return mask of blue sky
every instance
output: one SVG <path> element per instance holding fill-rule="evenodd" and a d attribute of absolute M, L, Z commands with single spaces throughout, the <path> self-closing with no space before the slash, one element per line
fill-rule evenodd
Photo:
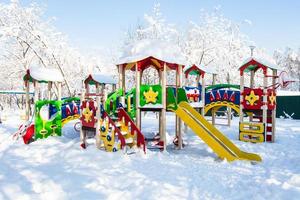
<path fill-rule="evenodd" d="M 257 46 L 264 47 L 270 52 L 274 50 L 290 46 L 296 48 L 300 47 L 300 1 L 296 0 L 287 0 L 283 1 L 277 0 L 250 0 L 246 1 L 224 0 L 123 0 L 87 0 L 83 1 L 67 0 L 40 0 L 35 2 L 46 5 L 46 17 L 51 17 L 55 16 L 57 19 L 54 23 L 58 29 L 68 35 L 72 45 L 82 49 L 95 48 L 109 48 L 118 43 L 129 26 L 135 25 L 138 21 L 142 21 L 143 17 L 145 13 L 150 13 L 155 2 L 161 3 L 161 11 L 168 22 L 176 24 L 181 27 L 185 27 L 189 21 L 197 21 L 199 18 L 199 10 L 204 9 L 211 12 L 215 6 L 221 6 L 222 13 L 228 18 L 236 22 L 241 22 L 246 19 L 251 21 L 253 25 L 242 25 L 242 31 L 255 41 Z M 29 4 L 30 0 L 20 0 L 23 5 Z"/>

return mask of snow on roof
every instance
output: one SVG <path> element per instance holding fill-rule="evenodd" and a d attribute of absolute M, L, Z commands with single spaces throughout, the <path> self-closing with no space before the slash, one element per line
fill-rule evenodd
<path fill-rule="evenodd" d="M 30 76 L 34 79 L 38 81 L 45 81 L 50 82 L 48 81 L 55 82 L 63 82 L 64 80 L 64 79 L 61 73 L 58 69 L 53 69 L 41 67 L 30 67 L 29 70 Z"/>
<path fill-rule="evenodd" d="M 267 67 L 272 69 L 281 70 L 281 67 L 262 58 L 252 57 L 247 58 L 244 62 L 243 62 L 241 66 L 243 66 L 252 60 L 252 59 L 266 66 Z"/>
<path fill-rule="evenodd" d="M 213 74 L 217 74 L 217 72 L 214 68 L 210 67 L 209 68 L 204 66 L 205 65 L 195 65 L 196 67 L 205 72 L 206 73 Z M 184 72 L 185 72 L 190 69 L 190 68 L 194 66 L 194 65 L 193 65 L 189 67 L 184 70 Z"/>
<path fill-rule="evenodd" d="M 163 61 L 171 63 L 185 64 L 187 62 L 186 61 L 184 57 L 181 53 L 180 49 L 177 45 L 160 40 L 153 40 L 145 39 L 137 42 L 133 44 L 128 46 L 126 51 L 124 51 L 122 56 L 120 57 L 119 62 L 120 63 L 130 63 L 138 61 L 148 57 L 151 56 Z"/>
<path fill-rule="evenodd" d="M 100 84 L 117 84 L 118 81 L 112 76 L 114 75 L 110 75 L 96 74 L 90 74 L 93 80 L 99 83 Z"/>

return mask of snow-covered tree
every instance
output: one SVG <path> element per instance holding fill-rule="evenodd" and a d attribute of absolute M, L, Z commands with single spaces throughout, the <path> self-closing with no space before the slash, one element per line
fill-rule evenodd
<path fill-rule="evenodd" d="M 70 88 L 76 85 L 74 81 L 79 74 L 82 73 L 82 68 L 81 55 L 74 49 L 69 46 L 66 36 L 55 29 L 50 20 L 43 20 L 43 10 L 38 4 L 32 4 L 28 7 L 24 7 L 16 0 L 14 0 L 7 4 L 0 3 L 0 52 L 1 62 L 0 69 L 10 69 L 8 70 L 1 70 L 2 77 L 7 77 L 6 84 L 2 84 L 2 89 L 7 89 L 7 87 L 14 89 L 22 87 L 21 77 L 30 66 L 34 66 L 60 69 L 65 78 L 66 91 L 65 95 L 70 95 L 73 88 Z"/>
<path fill-rule="evenodd" d="M 289 86 L 289 89 L 296 90 L 300 91 L 300 49 L 296 50 L 295 50 L 291 48 L 287 47 L 284 51 L 280 51 L 278 50 L 274 52 L 274 58 L 279 66 L 282 66 L 284 71 L 285 70 L 288 74 L 288 76 L 295 80 L 295 83 L 291 84 L 291 86 Z"/>
<path fill-rule="evenodd" d="M 136 28 L 127 32 L 124 39 L 121 49 L 121 57 L 138 57 L 139 54 L 141 59 L 143 56 L 152 56 L 169 61 L 168 59 L 176 60 L 174 54 L 181 54 L 179 46 L 180 35 L 177 29 L 173 24 L 167 23 L 160 10 L 160 4 L 155 4 L 151 14 L 145 14 L 143 23 L 136 25 Z M 150 69 L 145 70 L 144 74 L 148 74 L 143 76 L 142 82 L 148 84 L 158 84 L 158 74 L 156 70 L 152 68 L 148 68 Z M 126 79 L 129 85 L 133 86 L 134 81 L 134 77 L 131 73 L 127 73 Z M 174 84 L 174 80 L 175 76 L 170 75 L 168 78 L 168 84 Z M 174 55 L 172 59 L 170 55 Z"/>
<path fill-rule="evenodd" d="M 214 68 L 218 72 L 217 81 L 220 82 L 239 83 L 239 76 L 238 69 L 243 61 L 250 56 L 249 44 L 252 44 L 247 35 L 243 34 L 240 29 L 241 24 L 233 22 L 232 20 L 226 18 L 220 13 L 219 9 L 215 9 L 212 13 L 201 11 L 200 16 L 200 21 L 197 23 L 191 21 L 182 44 L 182 48 L 187 60 L 188 64 L 202 65 L 209 68 Z M 266 54 L 262 49 L 256 48 L 254 55 L 260 57 Z"/>

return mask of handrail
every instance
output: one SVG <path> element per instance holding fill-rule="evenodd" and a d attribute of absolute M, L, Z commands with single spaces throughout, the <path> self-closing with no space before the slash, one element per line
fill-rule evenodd
<path fill-rule="evenodd" d="M 116 132 L 119 140 L 120 140 L 121 144 L 121 146 L 122 150 L 124 146 L 125 148 L 125 139 L 121 133 L 121 132 L 116 126 L 114 122 L 107 113 L 107 111 L 106 113 L 103 109 L 102 114 L 102 116 L 103 118 L 107 118 L 109 122 L 109 125 L 110 123 L 113 127 L 115 131 L 115 134 Z"/>
<path fill-rule="evenodd" d="M 135 131 L 137 134 L 137 146 L 140 147 L 141 147 L 142 144 L 143 146 L 144 153 L 145 151 L 146 153 L 145 138 L 144 136 L 139 129 L 132 120 L 128 114 L 123 108 L 119 108 L 118 111 L 118 117 L 119 121 L 122 121 L 124 119 L 125 124 L 127 127 L 129 122 L 130 124 L 130 131 L 131 135 L 134 135 Z"/>

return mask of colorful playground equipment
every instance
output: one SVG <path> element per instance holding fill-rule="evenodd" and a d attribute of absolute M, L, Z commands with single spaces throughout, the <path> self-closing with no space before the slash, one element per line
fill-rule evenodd
<path fill-rule="evenodd" d="M 81 147 L 86 148 L 87 144 L 86 139 L 89 137 L 96 137 L 96 144 L 98 148 L 103 148 L 107 151 L 115 152 L 122 149 L 127 150 L 127 148 L 132 148 L 136 146 L 142 148 L 145 152 L 145 142 L 144 137 L 127 112 L 119 105 L 114 105 L 108 102 L 108 110 L 114 110 L 109 114 L 105 111 L 104 107 L 107 96 L 105 87 L 108 85 L 112 85 L 112 91 L 115 91 L 116 85 L 117 82 L 109 76 L 91 74 L 84 80 L 85 88 L 81 96 L 81 129 L 80 133 L 81 139 Z M 117 94 L 119 93 L 117 90 L 116 94 L 109 94 L 110 98 L 117 100 Z M 92 84 L 95 86 L 95 93 L 90 92 Z"/>
<path fill-rule="evenodd" d="M 166 150 L 166 112 L 169 111 L 176 113 L 176 131 L 175 136 L 177 140 L 176 144 L 179 149 L 183 146 L 181 128 L 182 121 L 194 131 L 196 135 L 200 137 L 220 158 L 230 160 L 228 161 L 239 160 L 261 161 L 261 158 L 255 154 L 246 153 L 240 150 L 212 125 L 195 109 L 188 103 L 191 98 L 192 97 L 187 95 L 185 89 L 182 88 L 182 79 L 183 65 L 173 63 L 169 63 L 153 57 L 148 57 L 137 61 L 123 63 L 118 65 L 119 71 L 119 83 L 120 89 L 118 90 L 107 99 L 106 106 L 110 106 L 109 112 L 115 112 L 117 105 L 117 98 L 120 104 L 127 108 L 127 111 L 132 113 L 131 116 L 136 122 L 137 128 L 141 131 L 141 112 L 146 111 L 159 112 L 159 137 L 157 137 L 157 147 L 163 150 Z M 210 105 L 216 101 L 226 100 L 227 104 L 233 106 L 237 111 L 239 111 L 235 105 L 237 105 L 239 93 L 224 91 L 214 91 L 208 94 L 208 96 L 212 94 L 214 98 L 207 98 L 202 97 L 203 101 L 198 108 L 202 109 L 204 114 L 205 109 L 204 105 L 206 100 Z M 158 71 L 159 85 L 146 85 L 141 82 L 143 73 L 148 67 L 153 67 Z M 127 94 L 125 91 L 125 70 L 130 70 L 135 71 L 136 88 L 131 89 Z M 176 74 L 176 82 L 174 86 L 168 87 L 166 83 L 167 70 L 175 70 Z M 197 100 L 199 102 L 199 97 L 205 95 L 199 90 Z"/>
<path fill-rule="evenodd" d="M 61 99 L 61 84 L 63 80 L 61 73 L 57 70 L 53 69 L 37 68 L 29 68 L 23 78 L 25 84 L 26 92 L 26 110 L 25 123 L 19 127 L 19 131 L 15 134 L 22 137 L 26 145 L 38 139 L 42 139 L 46 138 L 50 136 L 60 136 L 62 127 L 64 125 L 71 120 L 79 118 L 79 103 L 80 98 L 73 98 Z M 29 97 L 30 83 L 33 83 L 34 89 L 34 109 L 32 113 L 31 105 Z M 41 98 L 39 91 L 40 89 L 39 84 L 47 84 L 48 86 L 47 97 Z M 56 87 L 55 91 L 53 87 Z M 54 95 L 56 98 L 54 101 Z"/>
<path fill-rule="evenodd" d="M 276 109 L 276 79 L 278 78 L 277 73 L 278 67 L 273 65 L 268 64 L 264 61 L 251 57 L 245 61 L 243 65 L 239 68 L 240 74 L 241 99 L 240 106 L 240 112 L 239 139 L 243 141 L 258 142 L 275 142 L 275 131 Z M 262 71 L 263 77 L 263 87 L 258 87 L 255 83 L 256 78 L 255 76 L 258 71 Z M 250 73 L 250 86 L 246 89 L 245 86 L 244 79 L 245 73 Z M 268 86 L 268 79 L 271 78 L 272 85 Z M 273 74 L 268 74 L 271 72 Z M 244 116 L 247 115 L 247 118 Z"/>
<path fill-rule="evenodd" d="M 29 83 L 34 83 L 34 90 L 35 107 L 32 117 L 30 113 L 29 95 L 26 99 L 26 119 L 34 118 L 34 123 L 26 123 L 27 130 L 23 137 L 25 144 L 37 139 L 47 138 L 52 135 L 61 135 L 62 126 L 73 119 L 80 119 L 80 146 L 85 149 L 88 144 L 88 138 L 95 138 L 97 148 L 112 152 L 140 148 L 146 153 L 147 142 L 152 141 L 155 145 L 150 147 L 162 150 L 166 150 L 166 112 L 172 112 L 176 115 L 174 143 L 179 150 L 183 147 L 182 132 L 182 122 L 200 138 L 221 158 L 229 161 L 238 160 L 261 161 L 260 155 L 243 152 L 215 127 L 217 113 L 223 108 L 227 109 L 222 113 L 228 116 L 228 126 L 233 111 L 240 116 L 239 133 L 239 139 L 243 141 L 258 142 L 270 141 L 274 142 L 275 134 L 276 90 L 277 67 L 266 64 L 252 57 L 245 62 L 240 68 L 241 81 L 240 85 L 224 84 L 216 84 L 216 73 L 202 66 L 193 65 L 185 70 L 184 65 L 167 62 L 150 56 L 139 60 L 130 61 L 117 65 L 119 74 L 119 82 L 110 76 L 91 74 L 84 80 L 84 87 L 80 98 L 76 97 L 64 99 L 61 98 L 61 83 L 63 79 L 58 71 L 39 71 L 35 69 L 29 69 L 24 77 L 27 94 L 29 90 Z M 159 117 L 158 134 L 151 138 L 145 138 L 141 130 L 142 118 L 142 112 L 157 112 Z M 158 84 L 149 85 L 142 82 L 143 74 L 150 66 L 158 71 Z M 129 69 L 135 73 L 135 87 L 130 89 L 126 88 L 125 74 Z M 38 87 L 40 83 L 48 83 L 47 100 L 39 100 Z M 264 83 L 262 88 L 255 86 L 254 81 L 255 73 L 261 69 L 263 71 Z M 175 84 L 167 85 L 167 71 L 175 71 Z M 244 75 L 250 71 L 250 86 L 245 88 Z M 212 85 L 207 85 L 205 81 L 206 75 L 212 75 Z M 205 119 L 204 115 L 211 115 L 212 123 Z M 272 85 L 268 86 L 267 82 L 268 78 L 272 78 Z M 183 86 L 183 75 L 185 75 L 186 86 Z M 272 70 L 272 75 L 268 75 L 268 70 Z M 196 76 L 194 81 L 188 77 Z M 47 76 L 43 74 L 51 74 L 54 76 Z"/>

